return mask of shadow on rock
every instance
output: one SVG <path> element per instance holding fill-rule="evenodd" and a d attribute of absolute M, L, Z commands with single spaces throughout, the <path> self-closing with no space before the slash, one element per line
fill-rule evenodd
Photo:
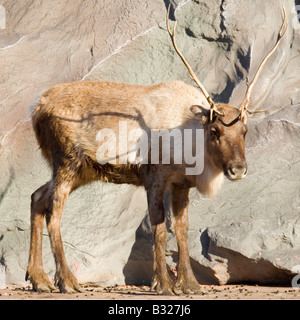
<path fill-rule="evenodd" d="M 145 218 L 140 225 L 136 231 L 135 243 L 132 247 L 131 252 L 129 256 L 126 264 L 123 270 L 123 272 L 125 279 L 125 283 L 128 285 L 150 285 L 153 273 L 153 251 L 152 247 L 153 243 L 152 235 L 147 229 L 147 218 Z"/>
<path fill-rule="evenodd" d="M 153 239 L 149 219 L 147 216 L 139 226 L 136 232 L 135 242 L 133 246 L 127 262 L 123 270 L 126 285 L 150 285 L 152 280 L 153 272 Z M 218 284 L 218 279 L 214 276 L 214 271 L 210 268 L 201 264 L 193 258 L 190 257 L 192 269 L 198 282 L 203 285 L 214 285 Z M 171 266 L 168 266 L 172 277 L 175 275 L 173 266 L 176 266 L 178 262 L 178 251 L 171 251 L 170 258 L 172 259 Z"/>

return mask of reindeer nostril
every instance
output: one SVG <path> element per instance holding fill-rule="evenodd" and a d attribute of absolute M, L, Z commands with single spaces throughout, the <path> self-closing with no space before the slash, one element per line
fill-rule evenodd
<path fill-rule="evenodd" d="M 231 175 L 232 173 L 233 177 L 235 175 L 235 171 L 233 167 L 230 166 L 229 169 Z"/>

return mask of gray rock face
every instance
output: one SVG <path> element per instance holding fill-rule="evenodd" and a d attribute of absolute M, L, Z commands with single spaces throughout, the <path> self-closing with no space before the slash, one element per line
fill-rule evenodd
<path fill-rule="evenodd" d="M 281 4 L 285 7 L 289 23 L 288 32 L 277 51 L 267 63 L 253 92 L 251 109 L 266 109 L 266 113 L 253 116 L 249 121 L 246 149 L 249 171 L 246 179 L 236 183 L 226 181 L 219 195 L 213 200 L 205 199 L 193 189 L 190 194 L 190 226 L 189 237 L 192 266 L 200 283 L 252 282 L 261 284 L 290 283 L 293 276 L 300 272 L 300 87 L 299 23 L 296 11 L 298 2 L 290 1 L 185 0 L 171 2 L 178 22 L 177 43 L 201 80 L 216 101 L 228 102 L 237 107 L 244 97 L 247 75 L 251 80 L 265 54 L 274 45 L 281 22 Z M 1 0 L 0 4 L 6 9 L 6 29 L 0 29 L 0 159 L 1 163 L 0 184 L 0 285 L 24 282 L 28 258 L 30 230 L 30 194 L 51 178 L 51 173 L 38 149 L 30 123 L 30 108 L 37 96 L 57 83 L 77 80 L 112 81 L 147 84 L 177 79 L 192 83 L 184 66 L 174 51 L 165 28 L 165 14 L 169 1 L 155 0 L 80 1 L 64 2 L 54 0 L 17 2 L 10 0 Z M 144 190 L 132 186 L 107 184 L 96 182 L 73 192 L 65 208 L 61 226 L 66 257 L 73 271 L 81 283 L 91 282 L 106 285 L 129 283 L 140 284 L 150 283 L 152 273 L 152 239 Z M 53 277 L 55 269 L 47 233 L 45 228 L 43 247 L 44 266 L 47 273 Z M 167 246 L 167 260 L 171 270 L 175 268 L 177 260 L 177 246 L 171 226 Z"/>

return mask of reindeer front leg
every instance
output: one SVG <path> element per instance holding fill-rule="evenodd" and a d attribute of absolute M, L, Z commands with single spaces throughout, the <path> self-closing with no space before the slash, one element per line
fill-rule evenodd
<path fill-rule="evenodd" d="M 151 188 L 151 189 L 147 191 L 148 207 L 149 213 L 154 239 L 154 274 L 152 282 L 152 290 L 156 290 L 158 294 L 169 295 L 174 294 L 176 290 L 174 282 L 171 279 L 168 272 L 166 263 L 165 250 L 167 235 L 167 230 L 165 221 L 165 217 L 163 203 L 163 192 L 155 190 L 155 188 Z"/>
<path fill-rule="evenodd" d="M 178 272 L 176 286 L 181 291 L 186 294 L 197 294 L 201 293 L 200 285 L 199 284 L 195 277 L 191 267 L 189 254 L 188 243 L 188 230 L 189 226 L 188 219 L 188 207 L 189 201 L 188 197 L 189 189 L 182 189 L 176 188 L 173 190 L 174 196 L 172 199 L 172 203 L 174 218 L 174 227 L 178 245 L 179 258 L 178 265 Z"/>

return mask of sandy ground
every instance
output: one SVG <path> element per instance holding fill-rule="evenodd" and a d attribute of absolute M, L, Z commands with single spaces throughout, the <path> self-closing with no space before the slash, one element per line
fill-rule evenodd
<path fill-rule="evenodd" d="M 203 295 L 197 295 L 163 296 L 158 295 L 154 292 L 150 291 L 150 288 L 146 286 L 139 287 L 135 286 L 98 287 L 83 287 L 81 293 L 65 294 L 61 294 L 58 290 L 50 293 L 39 293 L 32 291 L 30 287 L 21 287 L 15 286 L 4 289 L 0 289 L 0 300 L 86 300 L 92 300 L 96 299 L 101 300 L 184 300 L 293 300 L 297 299 L 300 300 L 300 288 L 286 287 L 270 287 L 260 286 L 238 285 L 210 286 L 204 285 L 202 287 Z"/>

